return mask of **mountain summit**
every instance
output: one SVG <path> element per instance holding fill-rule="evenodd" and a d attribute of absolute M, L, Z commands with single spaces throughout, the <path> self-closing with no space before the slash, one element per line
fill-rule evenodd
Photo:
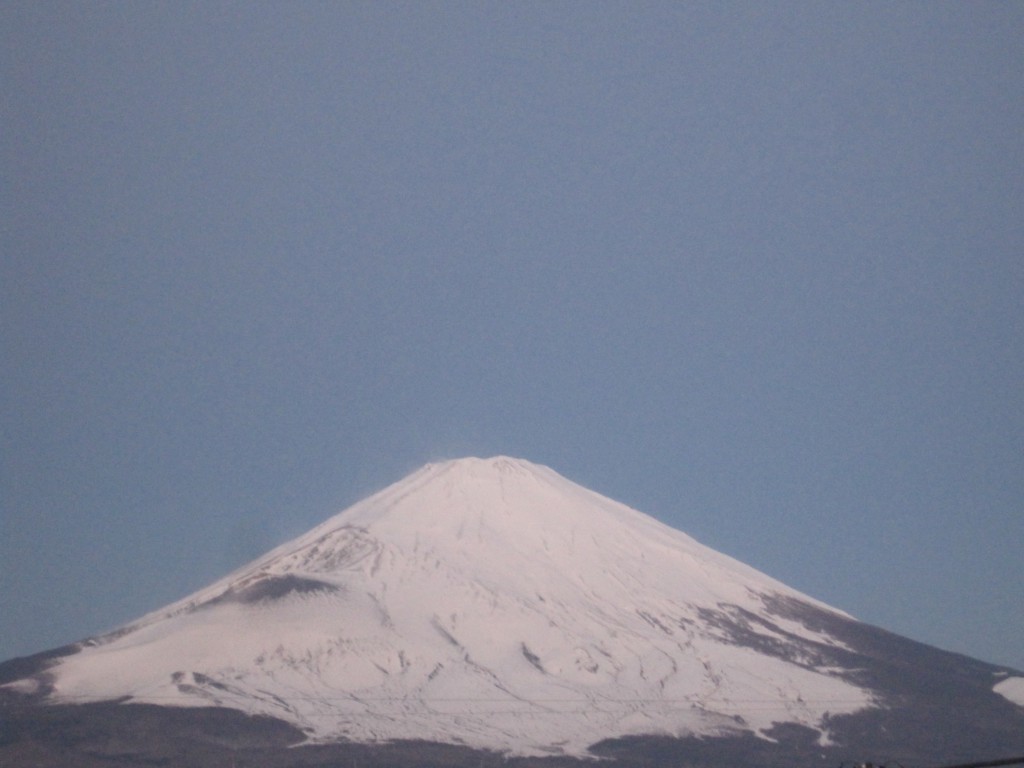
<path fill-rule="evenodd" d="M 545 467 L 515 458 L 471 458 L 428 465 L 195 594 L 110 633 L 40 657 L 0 664 L 2 691 L 52 705 L 113 700 L 164 707 L 219 707 L 275 718 L 298 728 L 313 743 L 423 740 L 516 754 L 588 755 L 597 743 L 640 736 L 758 739 L 772 743 L 788 732 L 819 749 L 848 740 L 850 732 L 925 694 L 956 671 L 942 693 L 968 691 L 987 708 L 1024 725 L 1024 709 L 992 689 L 1014 690 L 1015 673 L 916 644 L 861 623 L 633 509 L 579 486 Z"/>

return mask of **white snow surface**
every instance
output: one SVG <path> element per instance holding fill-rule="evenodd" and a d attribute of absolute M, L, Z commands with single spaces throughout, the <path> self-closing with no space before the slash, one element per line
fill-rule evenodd
<path fill-rule="evenodd" d="M 993 689 L 994 691 L 1013 703 L 1024 707 L 1024 678 L 1020 677 L 1010 677 L 995 685 Z"/>
<path fill-rule="evenodd" d="M 55 701 L 120 699 L 176 706 L 225 706 L 284 719 L 304 729 L 311 741 L 424 739 L 523 754 L 582 754 L 601 739 L 634 734 L 718 734 L 746 729 L 761 732 L 776 722 L 796 722 L 819 728 L 823 715 L 853 712 L 873 704 L 871 693 L 839 678 L 837 670 L 790 662 L 731 641 L 706 612 L 743 609 L 767 617 L 764 597 L 784 596 L 844 615 L 633 509 L 581 487 L 546 468 L 516 458 L 464 459 L 428 465 L 197 593 L 98 639 L 52 668 Z M 812 642 L 840 643 L 793 620 L 769 617 L 776 628 Z M 754 623 L 749 629 L 777 639 L 782 636 Z"/>

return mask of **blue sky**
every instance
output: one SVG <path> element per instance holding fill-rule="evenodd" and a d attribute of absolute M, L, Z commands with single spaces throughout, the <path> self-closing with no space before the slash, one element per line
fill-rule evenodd
<path fill-rule="evenodd" d="M 937 646 L 1024 669 L 1024 154 L 1024 6 L 1018 3 L 107 3 L 5 3 L 1 9 L 0 319 L 4 372 L 0 385 L 0 659 L 40 651 L 108 629 L 184 595 L 430 460 L 509 453 L 547 465 L 864 620 Z"/>

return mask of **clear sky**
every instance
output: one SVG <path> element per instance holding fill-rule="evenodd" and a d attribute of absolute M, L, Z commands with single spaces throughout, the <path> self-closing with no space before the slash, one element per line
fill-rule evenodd
<path fill-rule="evenodd" d="M 683 529 L 701 541 L 866 621 L 941 647 L 1024 670 L 1024 3 L 1004 2 L 710 3 L 474 2 L 439 3 L 6 2 L 0 5 L 0 329 L 4 367 L 0 383 L 0 658 L 29 654 L 97 633 L 179 598 L 430 460 L 506 453 L 531 460 Z"/>

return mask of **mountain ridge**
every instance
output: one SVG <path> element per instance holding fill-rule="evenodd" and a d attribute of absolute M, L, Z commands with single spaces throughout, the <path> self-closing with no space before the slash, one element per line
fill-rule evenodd
<path fill-rule="evenodd" d="M 951 689 L 1005 720 L 1015 705 L 991 689 L 1016 677 L 1013 671 L 914 646 L 865 625 L 643 514 L 522 459 L 464 459 L 428 465 L 206 587 L 111 633 L 51 653 L 37 664 L 0 665 L 0 690 L 65 705 L 108 701 L 179 707 L 225 707 L 291 724 L 312 744 L 430 741 L 517 755 L 590 756 L 597 748 L 638 737 L 776 740 L 783 724 L 810 746 L 824 751 L 857 729 L 947 683 L 917 670 L 907 653 L 931 659 L 931 666 L 972 681 Z"/>

